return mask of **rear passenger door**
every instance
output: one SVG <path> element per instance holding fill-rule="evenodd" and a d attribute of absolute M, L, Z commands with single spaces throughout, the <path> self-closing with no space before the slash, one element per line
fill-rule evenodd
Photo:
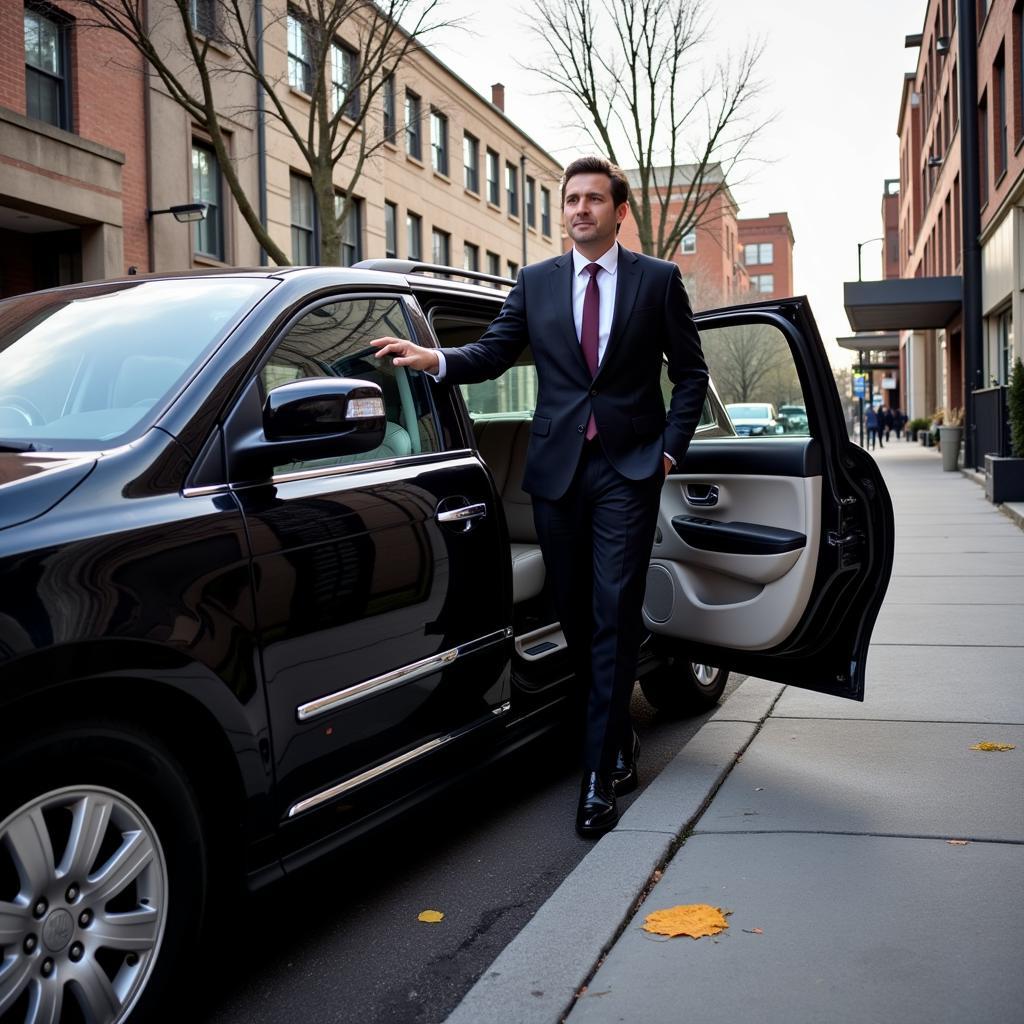
<path fill-rule="evenodd" d="M 664 485 L 644 607 L 647 627 L 670 648 L 679 641 L 691 659 L 854 699 L 863 699 L 865 665 L 870 633 L 888 584 L 893 554 L 893 512 L 886 488 L 875 461 L 850 442 L 827 356 L 805 298 L 701 314 L 696 318 L 711 376 L 722 400 L 727 404 L 766 403 L 806 408 L 806 422 L 795 416 L 786 434 L 735 436 L 721 404 L 714 402 L 715 418 L 702 421 L 686 456 Z"/>
<path fill-rule="evenodd" d="M 509 610 L 502 576 L 506 553 L 488 474 L 460 439 L 442 426 L 422 375 L 375 358 L 368 342 L 382 335 L 410 337 L 411 298 L 394 295 L 348 294 L 321 300 L 296 313 L 271 350 L 225 428 L 229 446 L 273 387 L 301 377 L 340 376 L 372 380 L 382 388 L 388 423 L 382 447 L 366 453 L 277 466 L 270 481 L 235 483 L 250 536 L 256 617 L 260 635 L 282 818 L 305 820 L 319 810 L 340 826 L 372 804 L 370 782 L 405 777 L 415 786 L 430 755 L 496 720 L 509 699 Z"/>

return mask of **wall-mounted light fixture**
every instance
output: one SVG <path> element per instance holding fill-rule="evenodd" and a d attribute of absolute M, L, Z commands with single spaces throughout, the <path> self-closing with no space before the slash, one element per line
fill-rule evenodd
<path fill-rule="evenodd" d="M 186 223 L 205 220 L 208 208 L 208 204 L 204 202 L 195 202 L 197 203 L 181 204 L 158 210 L 147 210 L 147 220 L 157 215 L 171 213 L 178 222 Z"/>

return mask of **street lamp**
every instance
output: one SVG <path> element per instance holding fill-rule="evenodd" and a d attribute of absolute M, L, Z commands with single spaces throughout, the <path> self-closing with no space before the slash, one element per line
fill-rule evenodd
<path fill-rule="evenodd" d="M 884 236 L 878 236 L 857 243 L 858 278 L 858 282 L 862 282 L 861 251 L 864 245 L 879 241 L 884 241 Z"/>
<path fill-rule="evenodd" d="M 174 216 L 175 220 L 182 223 L 197 222 L 205 219 L 209 205 L 204 202 L 195 202 L 197 203 L 181 204 L 158 210 L 147 210 L 147 220 L 157 215 L 170 213 Z"/>

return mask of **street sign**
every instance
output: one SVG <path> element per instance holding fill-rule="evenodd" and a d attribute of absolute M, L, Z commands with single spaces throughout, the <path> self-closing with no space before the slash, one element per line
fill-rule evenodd
<path fill-rule="evenodd" d="M 854 397 L 862 399 L 866 396 L 867 388 L 867 374 L 854 374 L 852 375 Z"/>

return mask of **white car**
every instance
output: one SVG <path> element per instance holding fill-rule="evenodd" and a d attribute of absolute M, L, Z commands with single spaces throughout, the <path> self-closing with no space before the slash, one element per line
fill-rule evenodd
<path fill-rule="evenodd" d="M 770 403 L 727 403 L 725 406 L 737 435 L 742 436 L 754 436 L 775 435 L 784 433 L 784 425 L 780 421 L 775 407 Z"/>

